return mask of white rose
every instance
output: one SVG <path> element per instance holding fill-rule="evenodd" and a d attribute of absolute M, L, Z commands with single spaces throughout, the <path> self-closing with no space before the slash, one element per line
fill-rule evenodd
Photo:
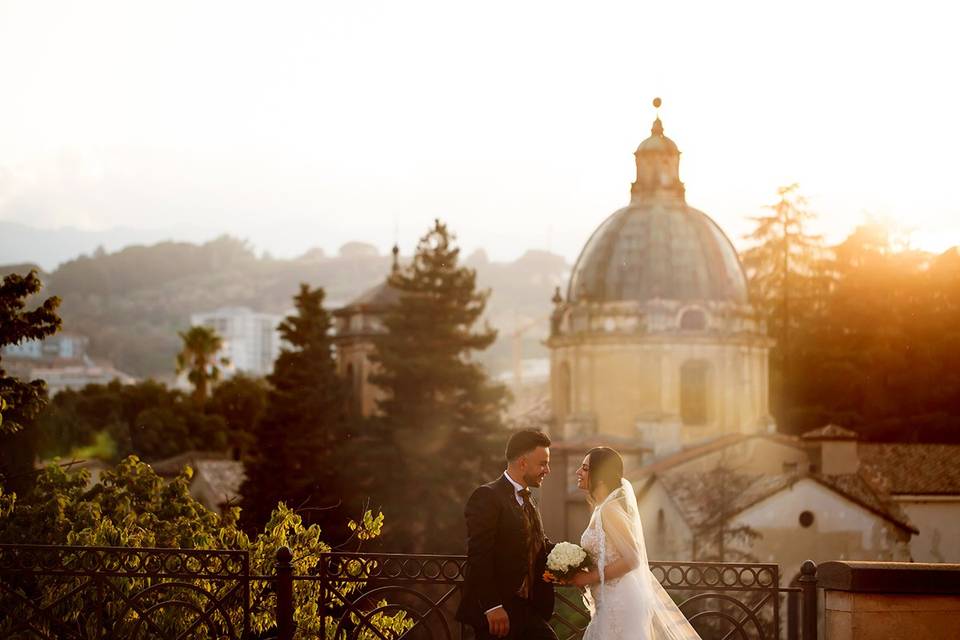
<path fill-rule="evenodd" d="M 549 570 L 560 572 L 565 572 L 572 568 L 580 565 L 586 557 L 586 553 L 580 546 L 567 542 L 561 542 L 556 545 L 547 558 L 547 566 Z"/>

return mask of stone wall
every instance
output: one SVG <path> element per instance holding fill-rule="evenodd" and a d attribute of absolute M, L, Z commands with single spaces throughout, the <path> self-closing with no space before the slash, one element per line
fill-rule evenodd
<path fill-rule="evenodd" d="M 823 640 L 960 640 L 960 564 L 891 563 L 879 562 L 825 562 L 817 568 L 818 585 L 824 592 Z"/>

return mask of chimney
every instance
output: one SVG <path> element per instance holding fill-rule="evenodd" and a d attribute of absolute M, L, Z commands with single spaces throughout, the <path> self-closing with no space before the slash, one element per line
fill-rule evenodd
<path fill-rule="evenodd" d="M 801 439 L 819 444 L 820 448 L 820 466 L 819 473 L 826 475 L 842 475 L 857 474 L 860 464 L 858 453 L 857 436 L 855 432 L 833 424 L 829 424 L 821 428 L 802 434 Z"/>

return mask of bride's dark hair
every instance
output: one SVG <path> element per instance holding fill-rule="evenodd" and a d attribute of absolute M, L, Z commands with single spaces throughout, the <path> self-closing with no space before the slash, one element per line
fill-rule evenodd
<path fill-rule="evenodd" d="M 606 486 L 607 490 L 612 492 L 621 486 L 624 467 L 622 458 L 618 452 L 608 447 L 595 447 L 587 452 L 587 456 L 589 468 L 588 475 L 590 483 L 591 495 L 600 482 Z"/>

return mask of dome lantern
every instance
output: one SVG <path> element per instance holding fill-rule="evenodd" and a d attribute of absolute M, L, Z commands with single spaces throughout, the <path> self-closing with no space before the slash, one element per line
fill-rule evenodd
<path fill-rule="evenodd" d="M 631 188 L 631 202 L 637 203 L 654 198 L 663 198 L 684 200 L 685 191 L 683 183 L 679 180 L 679 162 L 680 152 L 676 144 L 669 138 L 665 136 L 662 122 L 658 113 L 651 129 L 651 135 L 639 145 L 635 152 L 636 168 L 636 179 Z M 652 104 L 659 109 L 661 100 L 657 97 Z"/>

